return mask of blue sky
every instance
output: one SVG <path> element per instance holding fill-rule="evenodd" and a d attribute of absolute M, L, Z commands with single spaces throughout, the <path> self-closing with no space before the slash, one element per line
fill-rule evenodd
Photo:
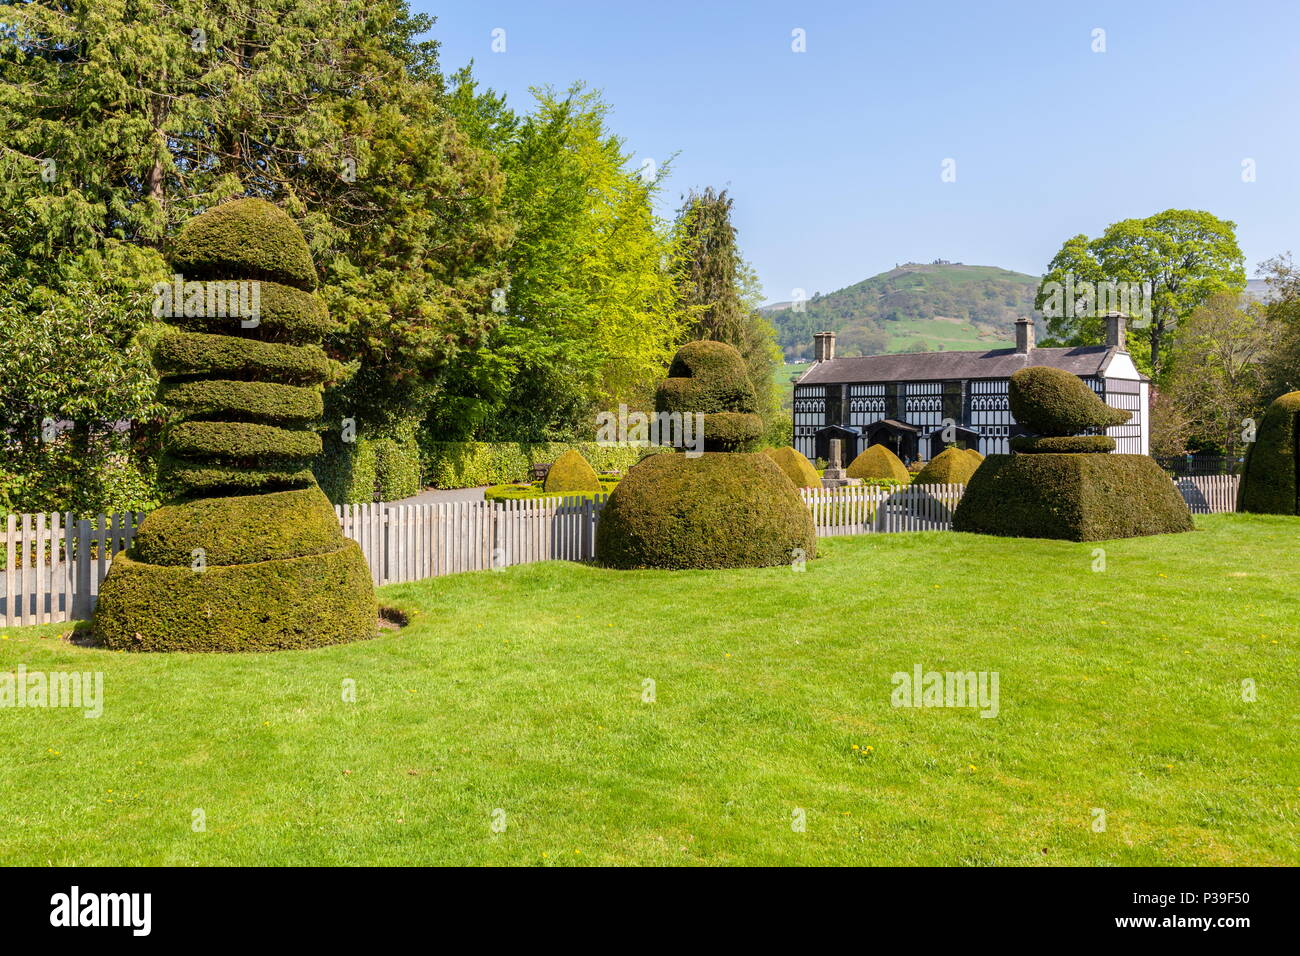
<path fill-rule="evenodd" d="M 567 86 L 578 79 L 602 91 L 613 107 L 612 125 L 638 159 L 662 161 L 676 153 L 664 214 L 692 187 L 727 187 L 734 197 L 743 254 L 756 266 L 769 300 L 789 299 L 794 288 L 826 293 L 907 261 L 940 258 L 1040 274 L 1063 240 L 1076 233 L 1097 234 L 1112 221 L 1174 208 L 1201 208 L 1236 222 L 1249 275 L 1262 258 L 1290 249 L 1300 253 L 1300 3 L 1291 2 L 895 2 L 623 2 L 599 0 L 412 0 L 413 8 L 436 16 L 444 72 L 474 60 L 476 76 L 524 109 L 533 85 Z M 505 30 L 505 53 L 492 52 L 492 30 Z M 805 31 L 806 53 L 791 51 L 794 29 Z M 955 182 L 942 182 L 942 163 L 955 160 Z M 1243 160 L 1254 161 L 1255 182 L 1243 182 Z M 1093 52 L 1095 29 L 1104 30 L 1105 52 Z"/>

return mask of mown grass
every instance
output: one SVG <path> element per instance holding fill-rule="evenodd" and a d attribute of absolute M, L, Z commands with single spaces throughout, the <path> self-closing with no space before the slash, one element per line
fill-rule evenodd
<path fill-rule="evenodd" d="M 1300 729 L 1298 520 L 1227 515 L 1200 519 L 1198 533 L 1105 543 L 1106 571 L 1093 572 L 1095 545 L 929 533 L 831 539 L 803 574 L 787 568 L 715 572 L 618 572 L 556 562 L 385 588 L 385 599 L 415 613 L 410 627 L 368 642 L 318 651 L 226 656 L 135 655 L 75 647 L 58 639 L 62 626 L 7 631 L 0 643 L 0 669 L 99 670 L 105 674 L 105 713 L 95 720 L 67 710 L 0 709 L 0 861 L 11 864 L 1292 864 L 1300 862 Z M 973 710 L 892 708 L 890 675 L 921 663 L 926 669 L 1000 672 L 1000 716 L 986 720 Z M 1242 680 L 1256 681 L 1258 700 L 1242 700 Z M 1092 830 L 1093 808 L 1105 809 L 1106 830 Z M 356 681 L 356 703 L 341 699 L 345 679 Z M 193 810 L 205 811 L 206 831 L 193 832 Z M 806 812 L 806 831 L 791 829 L 795 809 Z M 505 832 L 491 830 L 496 809 L 505 811 Z M 654 680 L 655 702 L 643 701 L 646 678 Z"/>

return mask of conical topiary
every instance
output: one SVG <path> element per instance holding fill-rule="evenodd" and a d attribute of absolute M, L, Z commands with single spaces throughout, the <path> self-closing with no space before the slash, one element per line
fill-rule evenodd
<path fill-rule="evenodd" d="M 1245 512 L 1292 515 L 1300 514 L 1300 479 L 1297 454 L 1298 420 L 1300 416 L 1300 390 L 1281 396 L 1270 405 L 1257 430 L 1254 443 L 1249 447 L 1238 494 L 1238 510 Z"/>
<path fill-rule="evenodd" d="M 966 451 L 953 446 L 946 449 L 926 464 L 913 480 L 914 485 L 939 484 L 967 484 L 980 466 L 980 462 L 975 461 Z"/>
<path fill-rule="evenodd" d="M 321 390 L 336 368 L 317 344 L 328 327 L 328 313 L 315 295 L 316 274 L 302 234 L 283 211 L 263 200 L 240 198 L 190 220 L 178 234 L 170 259 L 178 274 L 168 321 L 182 329 L 159 341 L 154 360 L 161 377 L 160 396 L 173 415 L 165 440 L 161 477 L 174 500 L 145 518 L 129 551 L 116 556 L 100 591 L 94 629 L 108 647 L 133 650 L 238 651 L 312 647 L 375 636 L 376 606 L 369 570 L 358 546 L 344 537 L 331 505 L 316 485 L 309 464 L 322 450 L 317 428 L 322 409 Z M 241 304 L 257 303 L 255 310 L 228 308 L 230 291 L 239 290 Z"/>
<path fill-rule="evenodd" d="M 973 448 L 968 448 L 964 450 L 977 464 L 983 462 L 986 457 L 977 450 Z"/>
<path fill-rule="evenodd" d="M 691 342 L 680 349 L 657 396 L 658 411 L 703 414 L 704 452 L 697 457 L 685 453 L 661 454 L 644 459 L 619 482 L 602 512 L 596 530 L 597 558 L 613 568 L 731 568 L 768 566 L 814 558 L 816 536 L 811 514 L 795 487 L 770 457 L 736 450 L 750 445 L 763 430 L 743 361 L 736 349 L 718 341 Z"/>
<path fill-rule="evenodd" d="M 847 477 L 865 480 L 890 480 L 906 483 L 912 479 L 906 466 L 891 450 L 882 444 L 877 443 L 870 446 L 854 458 L 846 470 Z"/>
<path fill-rule="evenodd" d="M 597 493 L 602 490 L 598 476 L 586 459 L 575 449 L 568 449 L 557 458 L 548 471 L 542 491 L 549 494 L 570 494 Z"/>
<path fill-rule="evenodd" d="M 792 446 L 786 446 L 779 448 L 767 448 L 761 453 L 772 459 L 797 488 L 822 488 L 821 479 L 812 463 Z"/>

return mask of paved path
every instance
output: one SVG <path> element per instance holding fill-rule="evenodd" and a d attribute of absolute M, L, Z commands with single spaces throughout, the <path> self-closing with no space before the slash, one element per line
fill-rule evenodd
<path fill-rule="evenodd" d="M 388 503 L 392 505 L 428 504 L 433 503 L 459 501 L 484 501 L 484 487 L 464 489 L 426 489 L 416 495 Z"/>

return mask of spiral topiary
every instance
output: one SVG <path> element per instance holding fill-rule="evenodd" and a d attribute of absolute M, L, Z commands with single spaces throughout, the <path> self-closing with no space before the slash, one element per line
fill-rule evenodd
<path fill-rule="evenodd" d="M 762 421 L 755 412 L 754 394 L 738 351 L 722 342 L 702 341 L 685 344 L 679 351 L 657 396 L 657 411 L 703 413 L 704 453 L 696 458 L 682 452 L 644 458 L 620 481 L 601 513 L 596 532 L 597 559 L 609 567 L 674 569 L 762 567 L 815 557 L 815 529 L 810 512 L 793 483 L 768 455 L 739 452 L 762 433 Z"/>
<path fill-rule="evenodd" d="M 302 234 L 284 212 L 262 199 L 240 199 L 221 205 L 187 222 L 175 241 L 169 260 L 184 280 L 172 297 L 170 323 L 178 328 L 158 342 L 153 359 L 161 377 L 160 396 L 173 418 L 165 437 L 160 477 L 174 500 L 145 518 L 128 553 L 116 557 L 100 591 L 94 630 L 109 648 L 136 650 L 236 651 L 314 647 L 375 635 L 376 603 L 365 559 L 356 543 L 344 538 L 332 507 L 315 483 L 309 464 L 320 452 L 321 389 L 337 369 L 318 344 L 329 327 L 327 310 L 313 293 L 318 279 Z M 226 290 L 254 288 L 255 313 L 212 306 Z"/>

